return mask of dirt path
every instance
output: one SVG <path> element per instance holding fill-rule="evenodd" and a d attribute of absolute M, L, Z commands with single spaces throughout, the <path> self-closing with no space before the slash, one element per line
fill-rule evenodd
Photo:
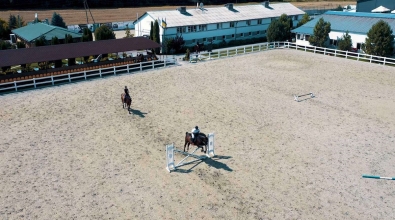
<path fill-rule="evenodd" d="M 395 199 L 392 195 L 395 189 L 393 181 L 362 179 L 361 173 L 394 176 L 395 108 L 395 68 L 304 52 L 284 49 L 173 67 L 164 69 L 83 82 L 0 96 L 0 178 L 0 219 L 245 219 L 392 219 Z M 217 158 L 181 168 L 178 172 L 169 174 L 165 169 L 165 145 L 173 142 L 180 149 L 185 133 L 197 124 L 204 133 L 215 132 Z M 131 116 L 121 107 L 120 96 L 125 85 L 129 87 L 133 99 Z M 317 97 L 296 103 L 291 95 L 305 93 L 313 91 Z"/>

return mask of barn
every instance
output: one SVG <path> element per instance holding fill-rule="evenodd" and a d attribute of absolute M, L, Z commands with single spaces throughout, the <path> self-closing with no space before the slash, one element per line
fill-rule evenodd
<path fill-rule="evenodd" d="M 310 36 L 313 36 L 314 28 L 319 19 L 322 18 L 327 22 L 331 22 L 331 31 L 329 34 L 329 47 L 333 48 L 337 48 L 337 44 L 339 39 L 348 31 L 352 39 L 352 47 L 356 48 L 360 50 L 362 45 L 365 41 L 368 32 L 374 24 L 381 20 L 387 22 L 394 31 L 395 29 L 395 14 L 381 13 L 371 13 L 357 12 L 353 13 L 347 12 L 329 11 L 324 14 L 319 16 L 300 27 L 291 31 L 296 34 L 296 44 L 306 46 L 310 45 L 309 40 Z"/>
<path fill-rule="evenodd" d="M 186 46 L 209 42 L 218 43 L 224 40 L 227 42 L 233 40 L 238 40 L 262 37 L 266 37 L 266 31 L 272 20 L 277 18 L 285 14 L 292 18 L 294 25 L 300 20 L 304 12 L 291 4 L 287 3 L 269 4 L 269 1 L 264 3 L 251 5 L 236 5 L 229 3 L 222 7 L 205 8 L 202 4 L 198 4 L 196 8 L 192 9 L 188 9 L 185 7 L 180 7 L 176 10 L 150 11 L 145 13 L 134 22 L 135 28 L 135 36 L 149 36 L 151 28 L 151 23 L 159 19 L 160 29 L 160 42 L 167 38 L 173 38 L 178 35 L 182 35 Z"/>

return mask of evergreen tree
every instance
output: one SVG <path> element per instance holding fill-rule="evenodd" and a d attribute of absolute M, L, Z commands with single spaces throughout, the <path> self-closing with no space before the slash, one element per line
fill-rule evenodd
<path fill-rule="evenodd" d="M 320 18 L 314 28 L 314 32 L 313 36 L 310 37 L 309 41 L 312 45 L 320 47 L 324 47 L 326 42 L 329 37 L 329 33 L 331 30 L 331 26 L 330 22 L 325 22 L 323 18 Z"/>
<path fill-rule="evenodd" d="M 55 36 L 53 37 L 52 37 L 51 41 L 51 45 L 56 45 L 60 43 L 58 38 Z"/>
<path fill-rule="evenodd" d="M 352 46 L 352 41 L 351 36 L 350 36 L 348 31 L 346 31 L 346 32 L 341 38 L 338 42 L 338 49 L 346 51 L 350 51 Z"/>
<path fill-rule="evenodd" d="M 67 27 L 61 16 L 55 12 L 54 11 L 51 21 L 51 25 L 60 27 L 64 28 L 68 28 Z"/>
<path fill-rule="evenodd" d="M 105 25 L 103 25 L 101 26 L 95 30 L 95 40 L 97 41 L 102 40 L 115 39 L 115 35 L 113 31 L 107 26 Z"/>
<path fill-rule="evenodd" d="M 8 24 L 8 28 L 9 30 L 13 30 L 13 29 L 17 28 L 17 20 L 15 16 L 10 14 Z"/>
<path fill-rule="evenodd" d="M 152 40 L 154 39 L 154 33 L 153 35 L 154 28 L 154 24 L 151 20 L 151 26 L 149 39 Z"/>
<path fill-rule="evenodd" d="M 387 22 L 381 20 L 374 24 L 367 34 L 367 37 L 363 46 L 363 50 L 368 54 L 379 56 L 385 56 L 387 57 L 392 55 L 393 54 L 394 46 L 393 48 L 394 42 L 394 38 L 393 31 Z"/>
<path fill-rule="evenodd" d="M 26 46 L 23 42 L 19 42 L 19 40 L 16 44 L 18 49 L 26 48 Z"/>
<path fill-rule="evenodd" d="M 153 33 L 154 37 L 153 41 L 159 43 L 160 45 L 160 35 L 159 30 L 160 32 L 159 28 L 159 24 L 158 20 L 155 20 L 154 25 L 154 29 Z M 160 50 L 160 48 L 156 48 L 155 50 L 156 54 L 159 54 Z"/>
<path fill-rule="evenodd" d="M 92 33 L 89 28 L 84 28 L 83 31 L 82 39 L 81 40 L 82 42 L 86 42 L 93 41 L 93 37 Z"/>
<path fill-rule="evenodd" d="M 73 38 L 70 34 L 66 34 L 65 37 L 65 44 L 72 43 L 74 43 L 74 39 Z"/>
<path fill-rule="evenodd" d="M 43 34 L 40 38 L 36 39 L 35 44 L 36 47 L 43 46 L 44 46 L 48 43 L 47 42 L 44 35 Z"/>
<path fill-rule="evenodd" d="M 9 37 L 9 33 L 8 26 L 7 22 L 1 19 L 0 20 L 0 39 L 7 39 Z"/>
<path fill-rule="evenodd" d="M 308 14 L 306 13 L 305 13 L 300 21 L 298 22 L 297 27 L 299 27 L 305 24 L 311 20 Z"/>

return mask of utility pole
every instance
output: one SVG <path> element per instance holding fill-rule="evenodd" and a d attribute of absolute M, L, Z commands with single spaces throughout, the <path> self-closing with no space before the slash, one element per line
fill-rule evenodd
<path fill-rule="evenodd" d="M 89 12 L 93 21 L 93 24 L 95 24 L 95 22 L 92 14 L 88 5 L 87 0 L 84 0 L 84 6 L 86 14 L 87 21 L 87 25 L 89 22 L 88 21 L 88 17 L 87 10 L 89 10 Z"/>

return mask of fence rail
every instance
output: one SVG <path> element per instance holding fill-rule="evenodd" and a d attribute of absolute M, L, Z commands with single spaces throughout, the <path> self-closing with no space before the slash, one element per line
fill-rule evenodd
<path fill-rule="evenodd" d="M 189 62 L 198 62 L 204 60 L 210 60 L 223 58 L 257 52 L 282 48 L 294 49 L 303 51 L 332 56 L 379 64 L 395 66 L 395 59 L 393 58 L 383 57 L 353 52 L 313 46 L 303 46 L 288 42 L 268 42 L 266 43 L 262 43 L 223 49 L 219 49 L 213 52 L 202 52 L 198 54 L 191 54 Z M 169 65 L 176 64 L 176 59 L 166 59 L 168 60 L 151 61 L 134 64 L 130 64 L 99 69 L 65 74 L 17 81 L 0 84 L 0 92 L 11 91 L 18 91 L 18 89 L 27 87 L 36 88 L 43 85 L 54 85 L 57 83 L 71 82 L 77 80 L 87 80 L 94 77 L 101 77 L 111 75 L 115 75 L 137 71 L 142 71 L 148 69 L 153 69 Z"/>
<path fill-rule="evenodd" d="M 172 60 L 156 60 L 134 64 L 129 64 L 104 68 L 97 69 L 71 73 L 59 75 L 43 77 L 24 80 L 20 80 L 12 82 L 2 83 L 0 85 L 0 93 L 5 92 L 18 91 L 18 89 L 27 88 L 37 88 L 41 86 L 45 86 L 54 85 L 61 83 L 70 82 L 78 80 L 86 80 L 91 79 L 95 77 L 102 77 L 112 75 L 117 75 L 137 71 L 141 71 L 149 69 L 153 69 L 167 66 L 176 64 L 177 61 L 174 59 Z"/>

